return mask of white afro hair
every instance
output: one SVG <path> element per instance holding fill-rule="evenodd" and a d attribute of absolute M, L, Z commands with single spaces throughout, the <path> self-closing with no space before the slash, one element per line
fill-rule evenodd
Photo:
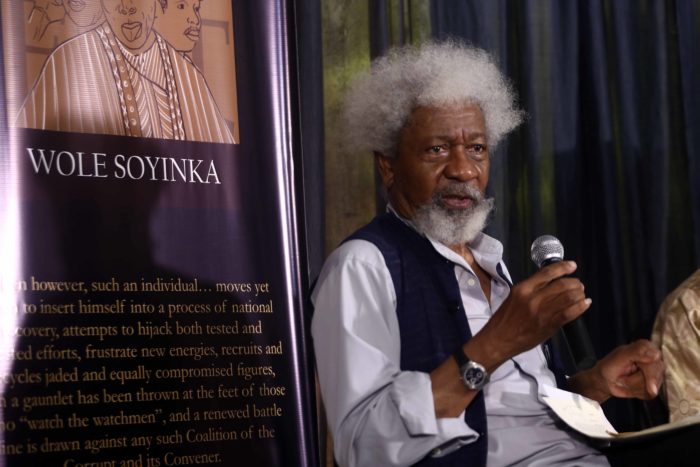
<path fill-rule="evenodd" d="M 354 151 L 378 151 L 387 156 L 393 156 L 401 129 L 406 125 L 413 109 L 423 106 L 441 106 L 465 103 L 475 103 L 480 106 L 485 118 L 488 142 L 494 148 L 506 134 L 518 126 L 525 117 L 525 113 L 517 108 L 515 93 L 490 56 L 486 51 L 451 40 L 443 42 L 428 42 L 419 47 L 408 46 L 392 50 L 389 54 L 374 61 L 370 72 L 362 76 L 352 84 L 346 96 L 344 111 L 343 141 Z"/>

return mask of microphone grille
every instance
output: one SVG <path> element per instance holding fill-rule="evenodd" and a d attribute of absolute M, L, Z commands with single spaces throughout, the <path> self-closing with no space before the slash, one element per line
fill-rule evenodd
<path fill-rule="evenodd" d="M 564 257 L 564 249 L 562 243 L 555 237 L 551 235 L 543 235 L 536 238 L 533 242 L 531 248 L 531 259 L 540 269 L 546 261 L 561 261 Z"/>

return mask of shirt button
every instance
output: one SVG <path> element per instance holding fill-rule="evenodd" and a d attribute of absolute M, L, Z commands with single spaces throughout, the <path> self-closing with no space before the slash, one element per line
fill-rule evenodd
<path fill-rule="evenodd" d="M 467 282 L 469 286 L 473 286 L 477 283 L 476 282 L 473 278 L 469 278 Z"/>

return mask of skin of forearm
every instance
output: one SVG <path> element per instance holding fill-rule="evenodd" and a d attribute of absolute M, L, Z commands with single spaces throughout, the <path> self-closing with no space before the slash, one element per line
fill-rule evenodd
<path fill-rule="evenodd" d="M 578 372 L 567 380 L 569 391 L 574 392 L 596 401 L 602 403 L 611 397 L 607 384 L 604 377 L 601 373 L 598 365 L 589 369 Z"/>
<path fill-rule="evenodd" d="M 468 389 L 462 381 L 456 361 L 451 357 L 430 373 L 436 418 L 451 418 L 459 416 L 477 395 L 478 391 Z M 481 363 L 490 374 L 510 357 L 499 350 L 503 347 L 493 345 L 494 341 L 480 332 L 463 345 L 463 350 L 472 360 Z"/>
<path fill-rule="evenodd" d="M 468 389 L 461 380 L 458 365 L 451 356 L 430 374 L 433 394 L 436 417 L 441 418 L 457 417 L 465 410 L 477 395 L 478 391 Z M 477 334 L 463 345 L 463 350 L 471 359 L 484 365 L 488 372 L 492 373 L 512 355 L 503 352 L 503 346 L 494 344 L 497 340 L 491 339 L 482 332 Z M 591 368 L 577 373 L 567 380 L 568 390 L 579 394 L 602 403 L 611 397 L 607 384 L 598 364 Z"/>

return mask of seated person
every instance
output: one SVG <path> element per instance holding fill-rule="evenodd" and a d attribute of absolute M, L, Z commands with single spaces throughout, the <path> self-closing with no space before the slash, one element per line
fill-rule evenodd
<path fill-rule="evenodd" d="M 581 282 L 572 276 L 577 265 L 569 260 L 545 266 L 529 278 L 513 286 L 502 256 L 502 243 L 482 232 L 492 211 L 495 200 L 486 197 L 491 151 L 523 119 L 510 86 L 486 52 L 449 41 L 398 50 L 374 63 L 371 72 L 357 81 L 347 97 L 344 135 L 357 152 L 373 152 L 388 199 L 388 210 L 355 233 L 327 259 L 311 297 L 315 308 L 311 325 L 320 386 L 334 443 L 335 459 L 341 467 L 430 465 L 467 467 L 511 465 L 570 466 L 608 465 L 608 460 L 597 447 L 564 426 L 542 401 L 543 387 L 558 385 L 601 402 L 611 397 L 654 398 L 662 382 L 663 366 L 660 350 L 645 339 L 615 349 L 592 367 L 566 378 L 556 370 L 550 347 L 543 344 L 566 323 L 580 316 L 592 305 Z"/>
<path fill-rule="evenodd" d="M 657 314 L 652 334 L 652 341 L 661 348 L 666 367 L 664 393 L 669 412 L 669 418 L 671 422 L 700 413 L 700 269 L 698 269 L 677 288 L 666 297 Z"/>

